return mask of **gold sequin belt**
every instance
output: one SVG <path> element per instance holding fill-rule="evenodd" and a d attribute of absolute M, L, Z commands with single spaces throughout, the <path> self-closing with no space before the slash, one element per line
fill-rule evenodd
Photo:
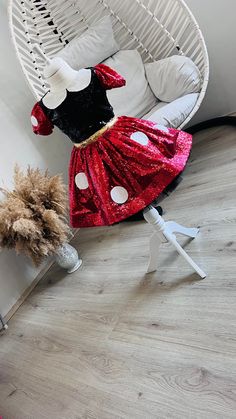
<path fill-rule="evenodd" d="M 105 125 L 99 130 L 97 131 L 88 138 L 80 143 L 74 143 L 74 146 L 78 148 L 83 148 L 90 144 L 94 142 L 103 134 L 109 129 L 117 122 L 118 118 L 119 117 L 115 116 Z"/>

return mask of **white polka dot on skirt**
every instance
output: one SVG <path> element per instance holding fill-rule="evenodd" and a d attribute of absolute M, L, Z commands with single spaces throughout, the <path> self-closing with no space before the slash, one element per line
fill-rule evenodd
<path fill-rule="evenodd" d="M 138 143 L 142 145 L 147 145 L 149 140 L 148 136 L 144 133 L 140 131 L 137 131 L 135 132 L 129 137 L 133 140 Z"/>
<path fill-rule="evenodd" d="M 127 190 L 123 187 L 119 186 L 113 187 L 110 193 L 111 197 L 114 202 L 118 204 L 122 204 L 126 202 L 128 199 L 128 194 Z"/>
<path fill-rule="evenodd" d="M 88 188 L 89 186 L 88 180 L 86 174 L 83 172 L 78 173 L 75 177 L 75 181 L 76 185 L 80 190 L 84 190 Z"/>
<path fill-rule="evenodd" d="M 164 126 L 165 125 L 156 124 L 154 127 L 154 128 L 159 129 L 159 130 L 164 132 L 169 133 L 169 131 L 168 127 Z"/>

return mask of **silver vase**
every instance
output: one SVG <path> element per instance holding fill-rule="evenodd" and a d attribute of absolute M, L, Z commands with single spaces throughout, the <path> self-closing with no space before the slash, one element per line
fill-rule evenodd
<path fill-rule="evenodd" d="M 59 248 L 58 249 L 55 255 L 55 259 L 58 264 L 58 265 L 67 270 L 68 273 L 72 273 L 76 271 L 81 265 L 82 261 L 79 257 L 77 250 L 69 244 L 65 243 Z"/>

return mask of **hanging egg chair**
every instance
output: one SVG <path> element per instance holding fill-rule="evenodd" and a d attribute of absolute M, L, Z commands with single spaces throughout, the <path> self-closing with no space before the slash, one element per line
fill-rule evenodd
<path fill-rule="evenodd" d="M 209 75 L 209 65 L 207 51 L 203 36 L 193 15 L 183 0 L 127 0 L 123 1 L 111 0 L 9 0 L 9 18 L 11 33 L 18 58 L 25 76 L 34 95 L 37 100 L 43 96 L 48 88 L 43 79 L 43 70 L 45 63 L 42 56 L 35 51 L 34 47 L 36 43 L 49 58 L 53 57 L 74 38 L 80 36 L 92 25 L 106 15 L 110 16 L 116 41 L 122 50 L 136 49 L 141 54 L 143 63 L 155 61 L 174 55 L 180 55 L 189 57 L 199 69 L 201 76 L 201 89 L 192 108 L 180 123 L 175 127 L 181 129 L 191 120 L 201 105 L 206 92 Z"/>

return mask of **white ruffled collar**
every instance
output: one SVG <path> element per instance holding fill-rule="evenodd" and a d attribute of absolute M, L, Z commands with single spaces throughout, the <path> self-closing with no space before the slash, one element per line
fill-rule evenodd
<path fill-rule="evenodd" d="M 63 83 L 60 80 L 59 83 L 54 84 L 54 88 L 52 87 L 51 89 L 42 99 L 43 104 L 49 109 L 56 109 L 59 105 L 63 103 L 67 96 L 67 91 L 72 92 L 78 92 L 83 90 L 88 87 L 91 81 L 91 76 L 92 74 L 91 69 L 82 69 L 77 72 L 76 76 L 65 88 L 65 83 Z"/>

